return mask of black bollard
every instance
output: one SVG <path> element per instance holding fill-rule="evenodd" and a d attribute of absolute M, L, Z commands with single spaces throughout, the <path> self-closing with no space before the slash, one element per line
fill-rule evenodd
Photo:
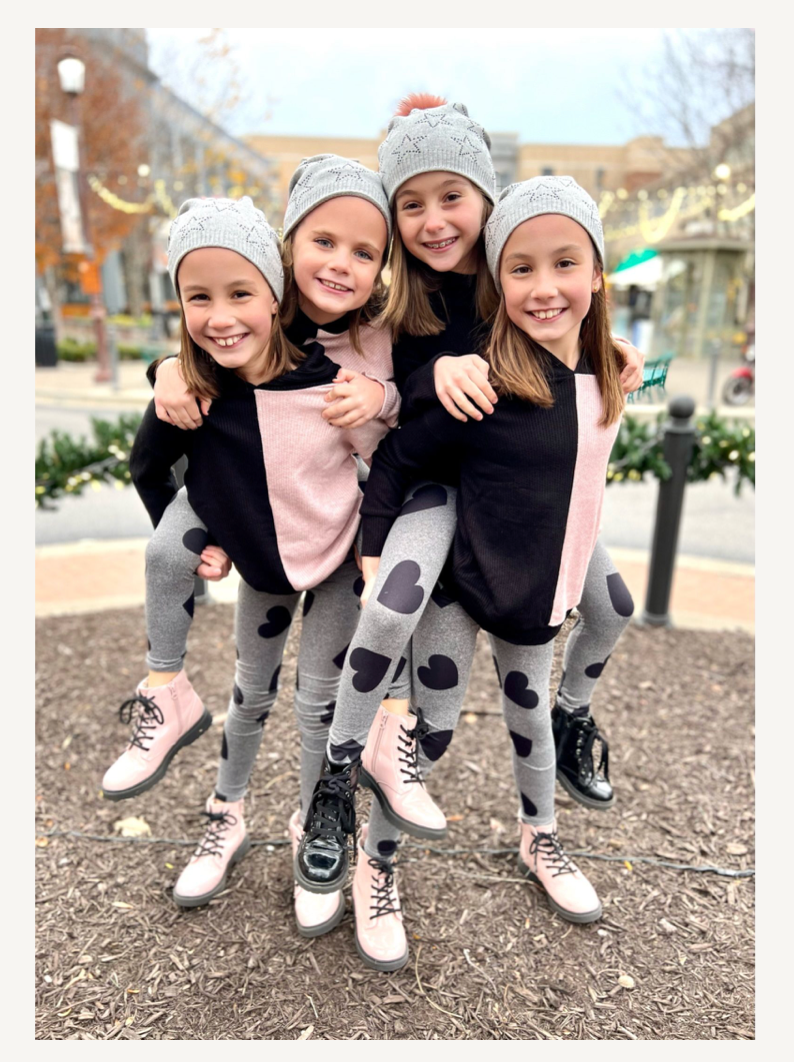
<path fill-rule="evenodd" d="M 693 418 L 695 403 L 691 397 L 682 395 L 671 399 L 668 406 L 669 418 L 665 425 L 663 455 L 673 473 L 669 479 L 660 483 L 657 506 L 645 607 L 640 623 L 656 626 L 670 626 L 669 605 L 688 468 L 691 458 L 695 434 Z"/>
<path fill-rule="evenodd" d="M 208 598 L 207 585 L 206 580 L 196 575 L 194 581 L 194 602 L 198 604 L 206 602 Z M 188 462 L 186 456 L 181 456 L 172 468 L 178 488 L 184 487 L 184 477 Z"/>

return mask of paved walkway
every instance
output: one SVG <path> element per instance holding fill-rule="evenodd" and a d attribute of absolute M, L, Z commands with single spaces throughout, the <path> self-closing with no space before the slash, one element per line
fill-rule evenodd
<path fill-rule="evenodd" d="M 144 554 L 147 538 L 110 540 L 90 540 L 60 545 L 41 546 L 36 551 L 36 616 L 44 616 L 97 611 L 135 606 L 144 603 Z M 739 629 L 754 632 L 754 566 L 693 557 L 679 556 L 670 609 L 676 627 L 694 629 Z M 611 553 L 634 597 L 637 615 L 641 614 L 647 582 L 648 556 L 645 551 L 612 549 Z M 227 580 L 208 584 L 211 601 L 236 601 L 237 577 L 234 572 Z"/>

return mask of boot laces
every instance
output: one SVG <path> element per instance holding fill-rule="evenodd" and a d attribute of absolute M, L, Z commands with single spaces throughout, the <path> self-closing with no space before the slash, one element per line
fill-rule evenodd
<path fill-rule="evenodd" d="M 400 772 L 406 776 L 407 783 L 417 783 L 424 786 L 424 782 L 419 768 L 418 759 L 419 742 L 429 733 L 430 729 L 424 718 L 421 708 L 416 707 L 416 724 L 410 730 L 401 725 L 399 729 L 403 732 L 398 735 L 398 740 L 402 747 L 399 751 L 398 760 L 406 766 L 400 767 Z"/>
<path fill-rule="evenodd" d="M 553 878 L 566 873 L 577 873 L 577 868 L 561 846 L 556 829 L 552 833 L 539 832 L 535 833 L 530 844 L 529 851 L 530 857 L 534 855 L 538 858 L 542 857 L 546 866 L 553 870 Z"/>
<path fill-rule="evenodd" d="M 377 918 L 385 915 L 398 913 L 400 909 L 394 889 L 394 868 L 391 862 L 368 858 L 368 865 L 375 873 L 371 887 L 371 898 L 374 902 L 370 904 L 370 910 L 374 912 L 370 917 Z"/>
<path fill-rule="evenodd" d="M 333 841 L 339 844 L 346 844 L 348 835 L 356 835 L 355 786 L 351 768 L 339 774 L 323 775 L 316 784 L 305 826 L 306 841 Z"/>
<path fill-rule="evenodd" d="M 205 834 L 194 852 L 195 858 L 207 855 L 222 855 L 226 831 L 238 822 L 237 817 L 228 811 L 216 812 L 202 811 L 201 815 L 207 817 L 209 823 Z"/>
<path fill-rule="evenodd" d="M 134 731 L 130 740 L 130 747 L 136 746 L 145 752 L 150 750 L 145 742 L 151 741 L 158 726 L 164 723 L 163 712 L 154 699 L 141 694 L 137 694 L 123 703 L 119 710 L 119 717 L 122 723 L 129 724 L 133 721 L 134 708 L 138 704 L 138 715 Z"/>
<path fill-rule="evenodd" d="M 576 746 L 579 763 L 579 776 L 583 779 L 600 774 L 603 770 L 604 778 L 608 777 L 609 746 L 591 715 L 573 719 L 573 724 L 577 729 Z M 601 753 L 598 767 L 594 769 L 593 756 L 593 748 L 595 741 L 599 741 L 601 746 Z"/>

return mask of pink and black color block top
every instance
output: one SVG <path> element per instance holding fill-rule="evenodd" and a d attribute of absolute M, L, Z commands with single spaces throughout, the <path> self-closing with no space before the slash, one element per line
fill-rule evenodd
<path fill-rule="evenodd" d="M 213 540 L 225 550 L 246 582 L 256 590 L 283 595 L 318 585 L 342 563 L 349 552 L 358 527 L 360 499 L 355 452 L 367 460 L 398 414 L 399 398 L 390 399 L 391 346 L 387 336 L 368 325 L 361 328 L 365 359 L 355 353 L 342 335 L 335 337 L 346 367 L 370 374 L 385 383 L 387 391 L 381 416 L 354 431 L 331 426 L 321 416 L 340 365 L 324 354 L 325 341 L 308 345 L 306 358 L 296 369 L 268 383 L 253 386 L 230 371 L 218 368 L 219 393 L 201 427 L 187 432 L 159 420 L 149 404 L 129 458 L 133 481 L 156 527 L 177 489 L 170 467 L 184 454 L 189 458 L 185 481 L 191 506 L 210 531 Z"/>
<path fill-rule="evenodd" d="M 379 556 L 390 528 L 399 513 L 406 489 L 438 455 L 458 467 L 457 528 L 446 571 L 465 610 L 487 631 L 513 644 L 541 644 L 555 637 L 570 610 L 579 603 L 587 569 L 598 534 L 609 457 L 619 425 L 600 426 L 603 408 L 600 391 L 590 362 L 583 354 L 574 372 L 549 353 L 547 375 L 555 404 L 547 410 L 517 398 L 501 398 L 493 414 L 480 421 L 458 422 L 442 409 L 430 410 L 391 434 L 378 447 L 361 510 L 363 521 L 363 556 Z"/>

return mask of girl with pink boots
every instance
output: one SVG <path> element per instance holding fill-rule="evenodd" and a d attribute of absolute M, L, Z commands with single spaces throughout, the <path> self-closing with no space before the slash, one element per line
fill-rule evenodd
<path fill-rule="evenodd" d="M 544 889 L 551 907 L 565 919 L 581 923 L 597 920 L 602 910 L 594 889 L 567 855 L 558 839 L 554 815 L 555 749 L 548 700 L 553 641 L 570 611 L 580 603 L 586 580 L 595 569 L 602 609 L 614 612 L 615 620 L 599 651 L 609 655 L 630 614 L 630 599 L 619 575 L 593 566 L 609 457 L 624 404 L 620 375 L 623 359 L 610 336 L 603 284 L 604 245 L 602 227 L 595 201 L 569 177 L 538 177 L 505 189 L 486 227 L 487 261 L 501 296 L 486 354 L 499 405 L 481 424 L 461 423 L 439 410 L 430 410 L 379 445 L 362 507 L 364 593 L 379 586 L 380 557 L 392 523 L 398 518 L 406 486 L 442 456 L 459 471 L 458 519 L 449 564 L 450 578 L 457 600 L 447 607 L 468 624 L 470 652 L 480 626 L 488 632 L 502 690 L 503 711 L 513 745 L 513 767 L 519 795 L 520 861 L 529 877 Z M 370 744 L 378 737 L 371 730 L 362 761 L 364 774 Z"/>
<path fill-rule="evenodd" d="M 175 753 L 205 730 L 211 721 L 182 669 L 192 610 L 193 577 L 200 558 L 220 564 L 225 551 L 242 574 L 236 618 L 237 661 L 234 688 L 225 723 L 217 786 L 207 805 L 208 829 L 173 891 L 176 902 L 187 907 L 205 903 L 224 888 L 230 869 L 250 847 L 243 816 L 243 799 L 269 712 L 276 697 L 282 653 L 301 591 L 306 591 L 295 704 L 301 736 L 301 807 L 288 824 L 295 849 L 322 761 L 343 658 L 357 621 L 361 579 L 352 555 L 361 495 L 356 453 L 367 459 L 396 417 L 400 399 L 393 384 L 389 337 L 370 323 L 377 311 L 381 270 L 388 248 L 390 215 L 378 176 L 358 164 L 332 155 L 304 161 L 295 176 L 285 223 L 286 285 L 277 236 L 250 200 L 188 200 L 173 224 L 169 242 L 169 269 L 183 309 L 182 352 L 161 373 L 178 369 L 207 414 L 199 431 L 185 431 L 158 419 L 150 405 L 131 454 L 132 477 L 157 528 L 147 553 L 147 619 L 150 673 L 123 710 L 138 713 L 131 744 L 102 779 L 105 795 L 112 800 L 137 795 L 159 782 Z M 341 891 L 318 897 L 296 888 L 296 919 L 304 936 L 328 932 L 345 913 Z M 190 458 L 184 490 L 176 492 L 170 466 L 184 453 Z"/>
<path fill-rule="evenodd" d="M 455 456 L 440 448 L 404 496 L 398 519 L 383 518 L 380 529 L 385 538 L 377 579 L 365 589 L 367 603 L 347 656 L 328 745 L 328 768 L 315 793 L 315 817 L 308 821 L 296 864 L 296 877 L 308 890 L 336 889 L 346 878 L 348 863 L 347 827 L 354 821 L 354 791 L 358 780 L 372 789 L 376 797 L 358 861 L 353 892 L 369 893 L 371 903 L 356 907 L 357 946 L 366 964 L 379 969 L 396 969 L 408 959 L 392 865 L 402 830 L 427 840 L 444 836 L 447 820 L 424 787 L 424 778 L 451 744 L 472 661 L 471 620 L 454 603 L 457 592 L 446 561 L 457 529 L 459 471 Z M 490 363 L 474 352 L 483 346 L 500 298 L 486 262 L 483 228 L 494 207 L 496 181 L 486 133 L 461 104 L 448 104 L 436 97 L 410 96 L 393 119 L 379 153 L 380 171 L 394 217 L 390 288 L 383 320 L 393 330 L 395 378 L 401 391 L 401 435 L 413 420 L 432 408 L 452 425 L 491 419 L 502 399 L 493 388 Z M 614 611 L 594 588 L 601 577 L 596 563 L 585 584 L 588 639 L 570 638 L 571 661 L 561 693 L 568 704 L 583 695 L 584 671 L 592 665 L 593 631 L 598 645 L 615 634 Z M 625 392 L 641 386 L 642 355 L 626 344 L 620 381 Z M 393 677 L 411 673 L 415 714 L 409 714 L 409 700 L 390 687 Z M 602 546 L 597 546 L 599 565 L 615 572 Z M 392 910 L 384 910 L 379 898 L 388 884 Z M 569 742 L 574 756 L 582 742 Z"/>

